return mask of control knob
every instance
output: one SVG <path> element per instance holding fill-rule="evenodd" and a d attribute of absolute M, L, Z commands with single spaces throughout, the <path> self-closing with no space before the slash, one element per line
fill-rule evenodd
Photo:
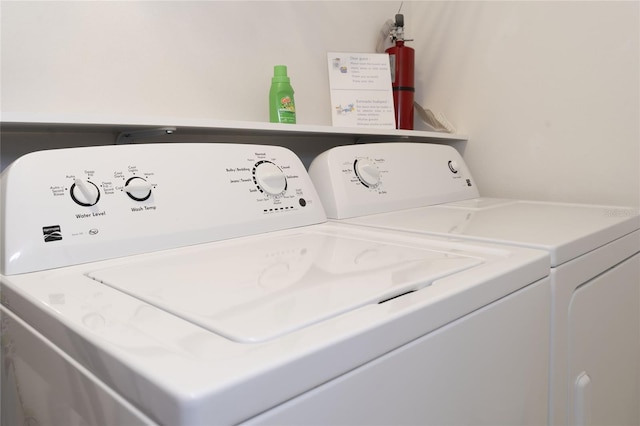
<path fill-rule="evenodd" d="M 374 188 L 379 185 L 380 181 L 380 171 L 373 162 L 365 158 L 361 158 L 354 161 L 354 169 L 357 176 L 361 183 L 365 186 L 370 188 Z"/>
<path fill-rule="evenodd" d="M 100 197 L 100 192 L 98 188 L 95 184 L 90 181 L 81 179 L 76 179 L 70 189 L 70 194 L 73 201 L 82 206 L 93 206 L 99 201 Z"/>
<path fill-rule="evenodd" d="M 130 198 L 136 201 L 144 201 L 148 199 L 151 195 L 152 191 L 152 185 L 147 181 L 143 178 L 139 177 L 132 177 L 125 182 L 124 190 Z"/>
<path fill-rule="evenodd" d="M 261 161 L 255 164 L 253 171 L 253 175 L 254 183 L 258 186 L 261 191 L 270 195 L 278 195 L 283 193 L 287 187 L 287 183 L 286 176 L 278 166 L 271 162 L 267 161 Z"/>

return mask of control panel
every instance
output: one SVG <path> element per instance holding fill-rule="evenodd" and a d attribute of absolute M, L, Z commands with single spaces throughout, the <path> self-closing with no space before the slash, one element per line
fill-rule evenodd
<path fill-rule="evenodd" d="M 339 146 L 322 153 L 311 164 L 309 172 L 329 218 L 340 219 L 475 198 L 480 196 L 470 173 L 458 152 L 450 146 L 430 144 L 397 142 L 399 143 L 376 143 Z"/>
<path fill-rule="evenodd" d="M 32 153 L 20 158 L 6 169 L 1 176 L 2 192 L 2 273 L 8 275 L 183 246 L 323 222 L 326 218 L 319 198 L 303 164 L 293 152 L 282 147 L 238 144 L 168 144 L 121 145 L 51 150 Z"/>

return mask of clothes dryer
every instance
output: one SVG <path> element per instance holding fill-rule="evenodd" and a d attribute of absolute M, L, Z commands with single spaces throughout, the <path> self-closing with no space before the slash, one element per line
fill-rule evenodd
<path fill-rule="evenodd" d="M 329 218 L 368 229 L 374 228 L 410 232 L 426 236 L 447 236 L 462 241 L 481 241 L 546 250 L 551 256 L 552 314 L 549 423 L 557 425 L 608 424 L 627 425 L 640 424 L 640 237 L 640 217 L 636 208 L 529 201 L 480 197 L 477 186 L 468 168 L 456 150 L 449 146 L 413 143 L 374 143 L 333 148 L 314 159 L 309 170 Z"/>
<path fill-rule="evenodd" d="M 290 151 L 280 147 L 236 144 L 147 144 L 67 149 L 29 153 L 2 173 L 0 309 L 2 329 L 2 424 L 162 424 L 166 425 L 249 424 L 540 424 L 546 420 L 549 330 L 549 255 L 539 250 L 462 242 L 328 223 L 321 202 L 300 160 Z"/>

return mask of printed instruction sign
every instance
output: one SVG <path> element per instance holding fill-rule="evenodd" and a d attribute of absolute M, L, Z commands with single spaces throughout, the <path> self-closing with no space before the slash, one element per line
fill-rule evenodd
<path fill-rule="evenodd" d="M 358 53 L 328 52 L 328 66 L 331 95 L 332 117 L 332 125 L 338 127 L 366 127 L 390 129 L 396 129 L 390 68 L 389 55 L 385 53 Z"/>

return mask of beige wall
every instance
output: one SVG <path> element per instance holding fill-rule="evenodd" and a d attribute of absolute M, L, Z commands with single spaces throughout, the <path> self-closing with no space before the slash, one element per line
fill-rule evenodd
<path fill-rule="evenodd" d="M 444 112 L 461 131 L 471 135 L 464 154 L 484 195 L 517 197 L 574 202 L 638 205 L 640 201 L 640 68 L 640 27 L 639 2 L 488 2 L 425 2 L 414 8 L 411 23 L 414 27 L 418 82 L 417 95 L 420 103 Z"/>

